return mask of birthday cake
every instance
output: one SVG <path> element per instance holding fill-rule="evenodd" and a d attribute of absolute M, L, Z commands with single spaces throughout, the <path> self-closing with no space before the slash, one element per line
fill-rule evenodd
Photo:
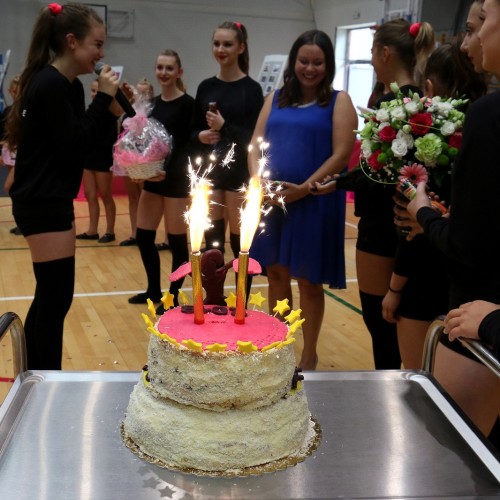
<path fill-rule="evenodd" d="M 151 333 L 148 354 L 148 363 L 143 370 L 142 378 L 132 392 L 122 428 L 122 435 L 126 444 L 141 457 L 164 467 L 199 474 L 231 476 L 253 474 L 280 469 L 300 462 L 316 447 L 319 440 L 319 426 L 311 417 L 299 370 L 295 369 L 295 357 L 293 348 L 294 334 L 302 322 L 294 310 L 288 315 L 286 323 L 261 311 L 247 310 L 244 324 L 236 324 L 230 308 L 221 306 L 204 306 L 204 324 L 194 324 L 192 305 L 168 309 L 153 326 L 150 322 L 148 329 Z"/>

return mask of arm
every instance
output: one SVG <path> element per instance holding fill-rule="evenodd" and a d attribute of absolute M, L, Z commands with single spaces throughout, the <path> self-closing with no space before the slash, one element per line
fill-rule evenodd
<path fill-rule="evenodd" d="M 340 173 L 348 163 L 353 149 L 355 138 L 354 130 L 356 129 L 358 121 L 355 109 L 348 94 L 344 92 L 340 92 L 337 96 L 333 112 L 332 121 L 333 126 L 332 141 L 333 154 L 310 176 L 300 185 L 284 182 L 282 194 L 284 196 L 287 203 L 299 200 L 309 194 L 309 185 L 315 185 L 316 182 L 321 182 L 326 176 Z"/>
<path fill-rule="evenodd" d="M 396 323 L 398 318 L 396 314 L 396 311 L 400 304 L 401 300 L 401 295 L 408 279 L 406 276 L 399 275 L 393 271 L 388 290 L 382 302 L 382 315 L 385 320 L 391 323 Z"/>

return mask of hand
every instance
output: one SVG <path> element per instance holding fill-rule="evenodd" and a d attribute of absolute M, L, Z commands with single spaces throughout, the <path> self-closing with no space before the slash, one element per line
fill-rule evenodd
<path fill-rule="evenodd" d="M 396 316 L 396 311 L 400 304 L 401 300 L 401 294 L 392 292 L 393 291 L 388 290 L 382 302 L 382 314 L 384 319 L 390 323 L 396 323 L 399 319 L 397 315 Z"/>
<path fill-rule="evenodd" d="M 328 194 L 336 190 L 336 179 L 340 176 L 337 174 L 333 176 L 328 176 L 320 182 L 310 183 L 308 185 L 309 193 L 315 195 L 321 195 Z"/>
<path fill-rule="evenodd" d="M 219 142 L 221 137 L 219 132 L 218 132 L 211 130 L 203 130 L 205 131 L 201 131 L 198 135 L 198 138 L 201 143 L 211 145 L 215 144 Z"/>
<path fill-rule="evenodd" d="M 495 310 L 500 309 L 499 305 L 486 301 L 478 300 L 462 304 L 459 308 L 451 310 L 447 315 L 444 321 L 444 333 L 448 334 L 449 340 L 454 340 L 459 337 L 466 337 L 475 339 L 479 339 L 478 332 L 479 326 L 483 319 L 490 313 Z"/>
<path fill-rule="evenodd" d="M 414 220 L 416 220 L 416 215 L 419 209 L 427 206 L 432 208 L 431 201 L 427 194 L 426 189 L 426 185 L 423 181 L 417 185 L 417 189 L 415 198 L 409 202 L 406 206 L 406 210 L 407 210 Z"/>
<path fill-rule="evenodd" d="M 119 85 L 119 81 L 118 77 L 109 65 L 105 64 L 102 69 L 98 77 L 98 91 L 102 92 L 114 97 Z"/>
<path fill-rule="evenodd" d="M 309 194 L 308 187 L 306 186 L 283 181 L 281 184 L 282 189 L 281 191 L 281 195 L 283 198 L 285 203 L 288 204 L 303 198 Z"/>
<path fill-rule="evenodd" d="M 417 235 L 425 232 L 418 222 L 409 212 L 406 208 L 402 208 L 401 205 L 407 205 L 408 203 L 398 198 L 397 203 L 393 209 L 396 215 L 394 221 L 395 225 L 401 228 L 405 228 L 405 232 L 409 231 L 406 237 L 407 240 L 410 241 Z"/>
<path fill-rule="evenodd" d="M 221 130 L 225 122 L 224 118 L 222 116 L 218 110 L 216 112 L 208 111 L 207 110 L 206 116 L 206 120 L 208 125 L 212 131 L 216 131 L 217 132 Z"/>

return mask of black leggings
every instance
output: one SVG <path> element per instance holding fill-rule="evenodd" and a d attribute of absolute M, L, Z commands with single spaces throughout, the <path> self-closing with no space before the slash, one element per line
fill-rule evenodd
<path fill-rule="evenodd" d="M 374 361 L 376 369 L 395 369 L 399 370 L 401 367 L 401 360 L 398 343 L 396 325 L 388 322 L 382 317 L 382 304 L 383 296 L 378 296 L 359 291 L 364 322 L 367 327 L 372 338 L 372 342 Z"/>
<path fill-rule="evenodd" d="M 26 339 L 28 369 L 61 370 L 64 321 L 73 300 L 75 273 L 75 256 L 65 258 L 41 263 L 33 263 L 33 267 L 36 281 L 35 296 L 27 315 L 24 327 Z"/>

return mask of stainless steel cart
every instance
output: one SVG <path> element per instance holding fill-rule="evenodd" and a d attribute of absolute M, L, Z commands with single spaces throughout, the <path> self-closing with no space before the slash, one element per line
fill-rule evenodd
<path fill-rule="evenodd" d="M 285 470 L 263 475 L 238 478 L 207 478 L 163 469 L 139 459 L 123 444 L 120 435 L 120 424 L 126 410 L 130 393 L 141 374 L 133 372 L 113 372 L 23 371 L 17 376 L 13 387 L 0 409 L 0 498 L 5 499 L 70 499 L 111 500 L 116 499 L 205 498 L 209 499 L 372 498 L 500 498 L 500 471 L 499 456 L 480 436 L 443 392 L 430 374 L 422 371 L 305 372 L 305 386 L 312 413 L 321 425 L 322 439 L 317 450 L 303 462 Z"/>

